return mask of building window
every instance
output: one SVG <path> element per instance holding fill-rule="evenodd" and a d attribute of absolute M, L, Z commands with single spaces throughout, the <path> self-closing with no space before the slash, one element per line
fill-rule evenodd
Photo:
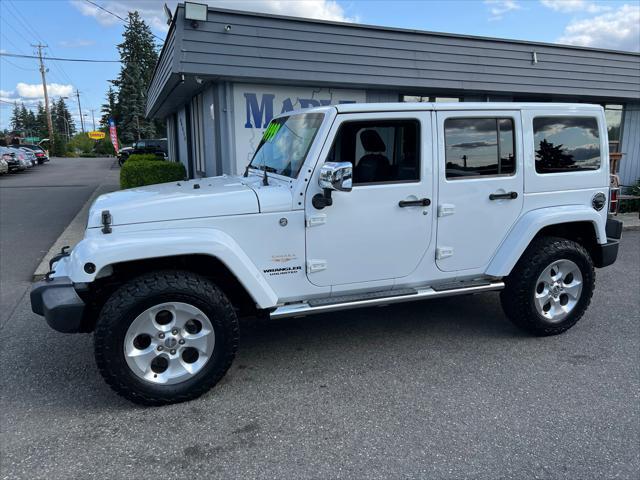
<path fill-rule="evenodd" d="M 461 97 L 427 96 L 423 96 L 401 95 L 402 102 L 434 102 L 438 103 L 443 102 L 458 102 L 462 101 Z"/>
<path fill-rule="evenodd" d="M 623 115 L 623 105 L 615 104 L 606 104 L 604 107 L 608 133 L 609 147 L 609 152 L 612 153 L 619 152 L 619 150 L 621 139 L 621 131 Z"/>
<path fill-rule="evenodd" d="M 592 117 L 554 116 L 556 117 L 535 117 L 533 120 L 534 140 L 536 148 L 535 166 L 538 173 L 554 173 L 587 170 L 597 170 L 600 166 L 600 144 L 598 126 L 596 118 Z"/>
<path fill-rule="evenodd" d="M 512 175 L 515 171 L 515 148 L 514 121 L 510 118 L 447 118 L 444 123 L 445 135 L 445 147 L 446 179 L 453 180 L 482 176 Z"/>
<path fill-rule="evenodd" d="M 349 162 L 354 165 L 353 174 L 354 185 L 365 185 L 395 182 L 414 182 L 420 180 L 420 129 L 418 120 L 378 120 L 374 121 L 346 122 L 341 125 L 331 150 L 326 161 Z"/>

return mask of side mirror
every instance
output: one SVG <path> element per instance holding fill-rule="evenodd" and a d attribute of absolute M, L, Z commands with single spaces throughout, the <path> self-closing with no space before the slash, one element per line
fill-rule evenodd
<path fill-rule="evenodd" d="M 321 168 L 318 180 L 318 184 L 323 190 L 323 194 L 317 193 L 312 199 L 313 206 L 317 209 L 323 209 L 324 207 L 332 205 L 331 191 L 342 191 L 347 192 L 352 190 L 352 177 L 353 167 L 350 162 L 326 162 Z"/>
<path fill-rule="evenodd" d="M 321 168 L 318 183 L 321 188 L 326 189 L 347 192 L 352 190 L 352 177 L 353 167 L 350 162 L 326 162 Z"/>

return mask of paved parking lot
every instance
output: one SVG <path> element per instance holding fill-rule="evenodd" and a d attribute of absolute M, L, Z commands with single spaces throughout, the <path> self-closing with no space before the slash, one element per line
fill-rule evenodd
<path fill-rule="evenodd" d="M 49 162 L 21 172 L 0 176 L 0 306 L 0 327 L 6 322 L 19 300 L 29 287 L 34 270 L 44 255 L 69 223 L 102 180 L 105 174 L 114 164 L 114 158 L 54 158 Z"/>
<path fill-rule="evenodd" d="M 91 335 L 61 335 L 47 328 L 42 319 L 31 313 L 27 297 L 22 297 L 0 334 L 0 390 L 2 397 L 1 478 L 192 478 L 197 475 L 209 478 L 496 478 L 637 479 L 640 475 L 640 231 L 625 232 L 618 263 L 597 273 L 597 289 L 591 307 L 581 322 L 566 334 L 550 338 L 531 338 L 512 327 L 501 312 L 496 294 L 460 297 L 244 326 L 239 355 L 224 381 L 202 398 L 188 403 L 158 408 L 137 407 L 116 396 L 101 380 L 92 357 Z"/>

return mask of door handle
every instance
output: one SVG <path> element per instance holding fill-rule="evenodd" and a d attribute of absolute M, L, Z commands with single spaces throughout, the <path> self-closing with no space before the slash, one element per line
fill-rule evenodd
<path fill-rule="evenodd" d="M 514 191 L 510 192 L 502 193 L 493 193 L 489 195 L 489 199 L 492 200 L 498 200 L 503 199 L 512 200 L 517 198 L 518 197 L 518 193 Z"/>
<path fill-rule="evenodd" d="M 412 206 L 418 206 L 425 207 L 430 205 L 431 203 L 430 199 L 426 198 L 421 198 L 423 199 L 413 200 L 403 200 L 399 201 L 398 206 L 402 208 Z"/>

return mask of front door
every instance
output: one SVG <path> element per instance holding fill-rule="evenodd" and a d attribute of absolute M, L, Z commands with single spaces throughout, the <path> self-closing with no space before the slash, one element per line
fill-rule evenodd
<path fill-rule="evenodd" d="M 514 223 L 518 218 L 523 205 L 523 162 L 520 111 L 437 111 L 439 188 L 436 263 L 439 269 L 445 271 L 456 271 L 482 268 L 486 266 Z"/>
<path fill-rule="evenodd" d="M 416 268 L 430 243 L 432 207 L 432 152 L 430 112 L 394 113 L 395 112 L 339 115 L 332 128 L 328 141 L 321 154 L 321 164 L 325 161 L 353 163 L 353 189 L 349 192 L 332 192 L 333 204 L 321 210 L 314 209 L 311 202 L 313 195 L 307 195 L 305 208 L 307 219 L 306 237 L 307 247 L 307 274 L 310 281 L 317 286 L 339 285 L 378 281 L 391 285 L 394 279 L 406 276 Z"/>

